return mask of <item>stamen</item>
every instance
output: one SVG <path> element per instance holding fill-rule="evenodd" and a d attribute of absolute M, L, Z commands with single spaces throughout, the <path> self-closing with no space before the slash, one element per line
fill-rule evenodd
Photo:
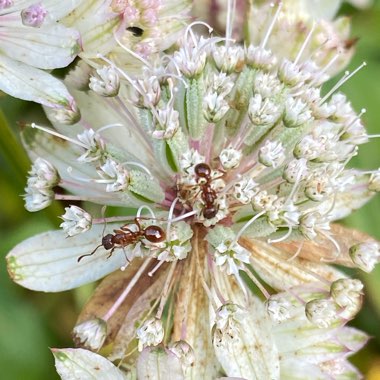
<path fill-rule="evenodd" d="M 141 276 L 149 265 L 152 259 L 153 258 L 147 258 L 142 264 L 134 276 L 130 281 L 127 286 L 112 306 L 102 318 L 106 322 L 116 311 L 121 305 L 124 301 L 132 289 L 136 284 Z"/>
<path fill-rule="evenodd" d="M 147 167 L 140 163 L 133 161 L 127 161 L 121 164 L 124 165 L 130 165 L 134 166 L 139 167 L 145 171 L 150 177 L 150 179 L 154 179 L 154 177 Z"/>
<path fill-rule="evenodd" d="M 266 213 L 265 209 L 251 218 L 240 230 L 236 236 L 231 246 L 235 244 L 237 244 L 238 241 L 244 232 L 253 222 Z"/>
<path fill-rule="evenodd" d="M 268 239 L 267 242 L 268 244 L 277 243 L 286 240 L 291 234 L 293 229 L 294 228 L 290 225 L 286 234 L 285 233 L 282 237 L 275 239 Z"/>
<path fill-rule="evenodd" d="M 309 42 L 311 37 L 314 32 L 316 25 L 316 24 L 317 23 L 313 22 L 311 29 L 306 38 L 298 53 L 296 59 L 295 57 L 294 64 L 296 65 L 300 59 L 306 47 Z"/>
<path fill-rule="evenodd" d="M 93 179 L 81 177 L 78 177 L 73 174 L 72 175 L 73 168 L 70 166 L 66 169 L 71 178 L 76 179 L 74 180 L 79 181 L 87 183 L 95 183 L 106 184 L 114 182 L 112 181 L 114 180 L 106 179 Z"/>
<path fill-rule="evenodd" d="M 287 261 L 291 261 L 295 259 L 300 253 L 302 250 L 304 243 L 303 241 L 302 241 L 294 255 L 292 256 L 288 259 L 287 260 Z"/>
<path fill-rule="evenodd" d="M 155 274 L 158 269 L 165 263 L 165 259 L 169 254 L 168 252 L 161 260 L 160 259 L 158 263 L 149 273 L 148 271 L 148 276 L 151 277 Z"/>
<path fill-rule="evenodd" d="M 50 134 L 77 145 L 83 148 L 87 149 L 88 147 L 80 142 L 80 141 L 70 138 L 55 131 L 49 128 L 44 127 L 36 124 L 35 123 L 31 123 L 30 127 L 35 128 Z"/>
<path fill-rule="evenodd" d="M 213 31 L 213 29 L 211 26 L 204 22 L 200 21 L 195 21 L 193 22 L 187 26 L 185 33 L 185 38 L 187 39 L 189 34 L 190 34 L 192 39 L 195 46 L 197 45 L 197 41 L 192 29 L 195 25 L 204 25 L 208 30 L 208 31 L 210 35 Z"/>
<path fill-rule="evenodd" d="M 320 261 L 327 262 L 334 262 L 340 256 L 341 250 L 341 249 L 339 245 L 335 239 L 327 233 L 321 230 L 321 231 L 318 232 L 320 233 L 334 245 L 336 249 L 336 251 L 333 257 L 330 259 L 321 258 Z"/>
<path fill-rule="evenodd" d="M 146 209 L 147 210 L 149 211 L 152 217 L 152 219 L 156 219 L 156 217 L 153 211 L 150 207 L 146 205 L 141 205 L 143 206 L 140 206 L 136 214 L 136 218 L 139 219 L 141 215 L 142 210 Z"/>
<path fill-rule="evenodd" d="M 151 66 L 148 61 L 147 61 L 142 57 L 124 45 L 118 38 L 115 32 L 114 34 L 114 38 L 120 47 L 123 49 L 135 58 L 142 62 L 146 67 L 151 68 Z"/>
<path fill-rule="evenodd" d="M 325 72 L 332 66 L 339 57 L 339 55 L 342 53 L 339 51 L 337 51 L 337 54 L 327 63 L 325 67 L 320 70 L 316 78 L 312 80 L 309 84 L 310 87 L 312 87 Z"/>
<path fill-rule="evenodd" d="M 171 240 L 170 239 L 170 232 L 172 221 L 172 219 L 175 207 L 179 199 L 178 196 L 172 203 L 170 207 L 169 213 L 168 216 L 168 222 L 166 232 L 167 239 Z"/>
<path fill-rule="evenodd" d="M 179 221 L 185 219 L 189 217 L 197 214 L 199 212 L 196 210 L 192 210 L 194 211 L 191 211 L 175 218 L 171 220 L 171 223 Z"/>
<path fill-rule="evenodd" d="M 226 27 L 226 45 L 224 46 L 228 47 L 229 38 L 230 40 L 232 37 L 233 21 L 234 19 L 236 7 L 236 0 L 228 0 L 227 10 Z"/>
<path fill-rule="evenodd" d="M 261 43 L 260 47 L 261 49 L 265 49 L 265 47 L 273 30 L 275 24 L 277 20 L 283 5 L 282 1 L 281 0 L 278 4 L 278 6 L 275 14 L 263 40 Z M 273 3 L 269 4 L 273 7 L 276 5 Z"/>
<path fill-rule="evenodd" d="M 97 134 L 101 134 L 100 133 L 111 128 L 118 127 L 124 127 L 124 125 L 120 123 L 116 123 L 112 124 L 109 124 L 102 127 L 96 131 Z"/>
<path fill-rule="evenodd" d="M 362 64 L 351 73 L 348 71 L 346 71 L 342 78 L 338 81 L 336 85 L 320 100 L 319 105 L 321 105 L 337 90 L 346 82 L 351 78 L 359 71 L 367 65 L 366 61 L 365 63 L 364 61 Z"/>

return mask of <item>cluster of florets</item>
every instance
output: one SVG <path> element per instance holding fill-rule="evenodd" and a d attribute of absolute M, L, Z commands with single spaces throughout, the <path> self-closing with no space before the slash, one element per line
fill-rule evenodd
<path fill-rule="evenodd" d="M 267 48 L 265 38 L 260 46 L 239 46 L 229 38 L 197 36 L 190 24 L 183 36 L 176 51 L 147 62 L 143 53 L 131 53 L 142 63 L 141 74 L 126 73 L 111 58 L 99 55 L 91 62 L 85 95 L 73 90 L 81 101 L 86 100 L 81 121 L 75 123 L 69 137 L 60 133 L 61 124 L 54 130 L 35 125 L 24 133 L 24 139 L 36 155 L 44 153 L 60 139 L 59 148 L 68 152 L 63 162 L 59 150 L 52 155 L 54 162 L 37 159 L 31 171 L 25 198 L 27 208 L 34 212 L 49 205 L 53 198 L 133 208 L 137 215 L 107 217 L 95 218 L 77 206 L 67 207 L 61 226 L 69 238 L 85 233 L 98 224 L 112 223 L 113 232 L 103 236 L 94 250 L 79 256 L 79 269 L 99 248 L 108 251 L 108 259 L 113 260 L 117 249 L 124 252 L 125 260 L 120 268 L 124 270 L 136 259 L 138 268 L 128 280 L 128 284 L 103 316 L 80 323 L 74 332 L 77 341 L 95 351 L 105 343 L 108 322 L 143 275 L 156 276 L 163 285 L 161 295 L 156 290 L 139 301 L 134 322 L 140 326 L 130 335 L 142 357 L 153 353 L 146 348 L 161 345 L 171 331 L 166 328 L 181 321 L 181 338 L 188 312 L 169 305 L 169 298 L 175 299 L 179 277 L 186 276 L 203 288 L 210 303 L 204 309 L 210 317 L 212 343 L 217 357 L 228 376 L 243 376 L 229 360 L 233 351 L 236 362 L 248 363 L 259 351 L 266 352 L 266 365 L 271 355 L 278 362 L 266 374 L 268 378 L 279 378 L 280 369 L 286 373 L 287 364 L 276 341 L 293 333 L 328 328 L 331 334 L 320 339 L 327 347 L 335 340 L 339 329 L 359 311 L 362 299 L 362 284 L 356 280 L 349 280 L 336 269 L 319 274 L 322 257 L 309 262 L 304 258 L 294 260 L 308 241 L 328 240 L 336 250 L 330 254 L 331 262 L 340 257 L 340 245 L 332 235 L 330 223 L 348 213 L 380 189 L 379 172 L 362 173 L 344 168 L 368 137 L 359 118 L 344 95 L 335 92 L 351 74 L 346 74 L 336 87 L 322 97 L 321 92 L 328 66 L 320 67 L 302 57 L 308 38 L 295 59 L 278 58 Z M 158 2 L 141 2 L 144 12 L 127 2 L 112 2 L 112 10 L 130 17 L 131 34 L 144 33 L 140 21 L 153 24 Z M 366 242 L 350 248 L 352 264 L 368 272 L 380 258 L 378 243 Z M 175 341 L 169 351 L 189 367 L 193 362 L 192 349 L 187 342 Z M 300 242 L 298 250 L 292 255 L 273 245 L 288 240 Z M 115 346 L 112 357 L 123 361 L 128 354 L 128 341 Z M 267 299 L 266 305 L 248 291 L 248 283 L 255 285 Z M 260 282 L 266 282 L 274 289 L 291 289 L 291 291 L 272 296 Z M 83 67 L 70 73 L 66 83 L 77 83 Z M 157 301 L 144 314 L 142 304 L 148 299 Z M 97 113 L 110 124 L 95 126 Z M 350 340 L 354 340 L 357 334 L 344 327 Z M 58 185 L 64 190 L 54 197 L 53 187 Z M 367 339 L 361 334 L 353 351 Z M 75 120 L 64 114 L 61 123 Z M 103 105 L 94 115 L 90 114 L 99 104 Z M 306 289 L 295 286 L 304 282 L 308 284 Z M 329 363 L 317 363 L 321 370 Z M 21 267 L 14 264 L 14 274 Z"/>

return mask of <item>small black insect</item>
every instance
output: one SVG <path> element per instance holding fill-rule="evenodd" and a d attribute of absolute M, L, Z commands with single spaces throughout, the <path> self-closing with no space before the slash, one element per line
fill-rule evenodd
<path fill-rule="evenodd" d="M 143 35 L 144 31 L 144 30 L 138 27 L 132 26 L 134 27 L 127 27 L 126 29 L 133 34 L 133 36 L 137 37 L 141 37 Z"/>

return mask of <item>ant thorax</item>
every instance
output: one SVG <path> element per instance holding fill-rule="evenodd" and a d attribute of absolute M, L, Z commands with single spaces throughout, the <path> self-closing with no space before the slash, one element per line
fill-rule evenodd
<path fill-rule="evenodd" d="M 188 211 L 192 210 L 197 211 L 194 217 L 196 221 L 207 226 L 213 225 L 226 217 L 227 211 L 226 197 L 223 191 L 226 185 L 223 179 L 224 172 L 212 168 L 211 166 L 203 161 L 201 155 L 199 158 L 183 169 L 181 174 L 177 180 L 177 194 L 179 201 L 182 205 L 184 210 Z"/>

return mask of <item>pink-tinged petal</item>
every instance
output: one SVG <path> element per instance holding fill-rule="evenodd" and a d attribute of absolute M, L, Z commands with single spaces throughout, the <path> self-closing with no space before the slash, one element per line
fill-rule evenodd
<path fill-rule="evenodd" d="M 332 380 L 332 377 L 328 374 L 327 374 L 320 368 L 316 365 L 295 359 L 285 359 L 281 361 L 281 380 Z M 307 377 L 304 375 L 307 374 Z"/>
<path fill-rule="evenodd" d="M 369 175 L 361 175 L 360 171 L 356 170 L 352 172 L 355 173 L 355 179 L 353 179 L 353 183 L 348 183 L 342 191 L 337 192 L 335 200 L 335 204 L 333 209 L 330 214 L 332 220 L 336 220 L 341 219 L 347 216 L 356 210 L 360 208 L 370 200 L 371 200 L 376 193 L 368 190 Z"/>
<path fill-rule="evenodd" d="M 137 361 L 137 375 L 139 380 L 184 380 L 185 378 L 183 374 L 180 360 L 172 353 L 170 351 L 160 347 L 151 347 L 143 350 Z"/>
<path fill-rule="evenodd" d="M 73 99 L 62 82 L 55 78 L 51 75 L 41 70 L 29 66 L 23 63 L 15 61 L 0 54 L 0 89 L 14 97 L 29 101 L 33 101 L 54 108 L 68 108 L 72 105 Z"/>
<path fill-rule="evenodd" d="M 92 166 L 82 164 L 77 160 L 80 155 L 83 154 L 83 150 L 72 143 L 54 137 L 47 133 L 28 126 L 22 131 L 22 141 L 30 157 L 34 160 L 38 157 L 43 157 L 51 163 L 55 167 L 59 174 L 62 181 L 60 185 L 72 194 L 82 196 L 82 198 L 95 203 L 117 206 L 122 206 L 127 204 L 131 207 L 137 207 L 141 204 L 124 192 L 106 192 L 104 184 L 91 182 L 90 187 L 88 180 L 100 178 L 96 171 Z M 68 169 L 71 167 L 72 169 L 71 174 Z"/>
<path fill-rule="evenodd" d="M 340 332 L 338 336 L 338 338 L 339 342 L 347 347 L 347 349 L 354 353 L 358 351 L 368 342 L 369 338 L 369 336 L 362 331 L 349 327 L 343 327 Z"/>
<path fill-rule="evenodd" d="M 60 230 L 46 232 L 32 237 L 18 244 L 7 256 L 8 271 L 13 280 L 20 285 L 33 290 L 48 292 L 57 292 L 71 289 L 97 280 L 125 265 L 126 259 L 123 252 L 117 250 L 109 257 L 109 251 L 105 251 L 102 246 L 92 256 L 84 257 L 78 262 L 79 257 L 90 253 L 101 243 L 103 232 L 103 225 L 96 225 L 86 233 L 67 238 L 65 232 Z M 119 224 L 108 226 L 109 230 L 119 227 Z"/>
<path fill-rule="evenodd" d="M 95 58 L 97 53 L 106 54 L 117 44 L 114 38 L 114 34 L 125 30 L 126 22 L 121 15 L 114 13 L 110 11 L 109 3 L 102 0 L 89 1 L 84 2 L 79 6 L 64 19 L 63 23 L 80 31 L 83 47 L 83 56 Z"/>
<path fill-rule="evenodd" d="M 124 380 L 128 379 L 127 375 L 125 374 L 112 363 L 102 356 L 86 350 L 84 349 L 72 349 L 69 348 L 65 349 L 51 349 L 54 356 L 56 369 L 62 380 Z"/>
<path fill-rule="evenodd" d="M 39 28 L 35 28 L 23 26 L 4 28 L 0 41 L 0 47 L 9 57 L 32 66 L 43 69 L 51 69 L 64 67 L 72 62 L 81 49 L 80 46 L 80 38 L 79 34 L 76 30 L 67 28 L 62 25 L 54 25 Z"/>

